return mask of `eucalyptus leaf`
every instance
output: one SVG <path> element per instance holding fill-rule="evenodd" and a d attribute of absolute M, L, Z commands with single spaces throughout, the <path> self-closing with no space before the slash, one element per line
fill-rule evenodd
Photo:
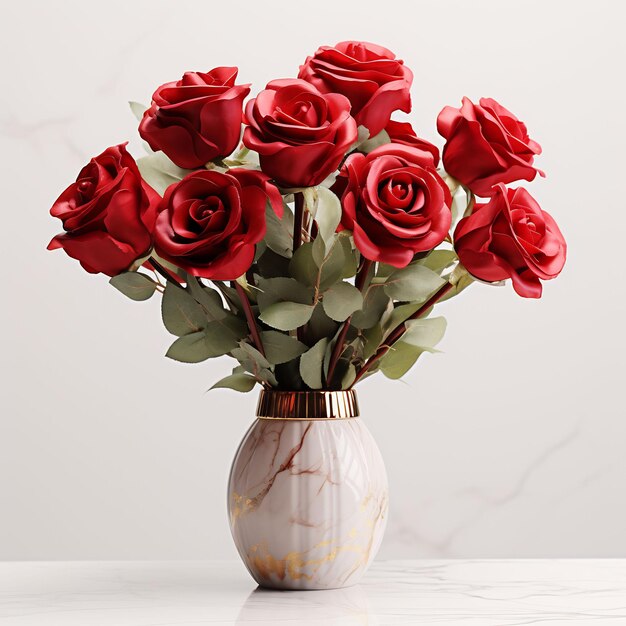
<path fill-rule="evenodd" d="M 286 258 L 292 258 L 294 216 L 287 203 L 283 203 L 283 217 L 279 219 L 268 201 L 266 204 L 266 230 L 265 241 L 268 247 L 277 254 Z"/>
<path fill-rule="evenodd" d="M 180 337 L 192 333 L 199 331 L 206 326 L 208 319 L 202 307 L 188 292 L 178 285 L 168 281 L 162 298 L 161 309 L 163 322 L 167 330 L 171 333 Z"/>
<path fill-rule="evenodd" d="M 259 277 L 255 277 L 258 289 L 257 296 L 257 301 L 262 312 L 274 303 L 281 301 L 291 301 L 303 304 L 312 304 L 313 296 L 313 289 L 302 284 L 293 278 L 286 277 L 266 278 Z"/>
<path fill-rule="evenodd" d="M 385 335 L 407 320 L 412 315 L 422 306 L 422 303 L 417 302 L 415 303 L 408 303 L 397 305 L 394 308 L 384 325 L 385 331 Z"/>
<path fill-rule="evenodd" d="M 240 342 L 238 347 L 230 351 L 232 356 L 238 360 L 243 368 L 254 376 L 258 380 L 265 381 L 274 387 L 278 384 L 270 365 L 266 358 L 257 350 L 252 346 L 245 342 Z"/>
<path fill-rule="evenodd" d="M 423 302 L 427 300 L 430 295 L 442 286 L 446 282 L 439 275 L 423 265 L 413 263 L 404 268 L 398 269 L 388 276 L 384 283 L 384 288 L 387 294 L 392 298 L 400 301 Z"/>
<path fill-rule="evenodd" d="M 289 265 L 289 272 L 291 276 L 304 285 L 315 286 L 317 283 L 319 269 L 313 258 L 313 242 L 306 242 L 301 245 L 295 253 L 292 258 Z"/>
<path fill-rule="evenodd" d="M 417 347 L 397 340 L 380 361 L 380 369 L 385 376 L 391 379 L 399 379 L 412 367 L 424 351 Z"/>
<path fill-rule="evenodd" d="M 289 265 L 290 261 L 291 260 L 276 253 L 270 249 L 266 249 L 264 253 L 259 258 L 257 262 L 256 268 L 259 274 L 266 278 L 283 277 L 289 275 Z"/>
<path fill-rule="evenodd" d="M 391 305 L 391 300 L 383 288 L 379 287 L 370 287 L 365 294 L 363 306 L 361 310 L 354 313 L 351 319 L 351 324 L 357 328 L 366 329 L 378 324 L 387 307 Z"/>
<path fill-rule="evenodd" d="M 134 272 L 126 272 L 110 278 L 109 283 L 129 298 L 136 301 L 143 301 L 149 299 L 154 293 L 158 284 L 145 274 Z"/>
<path fill-rule="evenodd" d="M 318 225 L 318 235 L 324 242 L 326 246 L 326 254 L 333 244 L 333 237 L 341 220 L 342 210 L 340 201 L 336 194 L 326 187 L 318 187 L 317 191 L 318 197 L 317 209 L 315 215 L 315 220 Z"/>
<path fill-rule="evenodd" d="M 439 249 L 431 252 L 423 259 L 418 262 L 421 265 L 439 274 L 456 262 L 457 258 L 456 252 L 453 250 Z"/>
<path fill-rule="evenodd" d="M 149 108 L 145 105 L 134 101 L 129 101 L 129 105 L 131 110 L 137 121 L 141 122 L 143 117 L 144 112 Z"/>
<path fill-rule="evenodd" d="M 346 320 L 353 312 L 361 309 L 363 305 L 363 297 L 360 291 L 348 282 L 339 282 L 334 284 L 327 290 L 323 293 L 323 306 L 327 315 L 334 320 L 341 322 Z"/>
<path fill-rule="evenodd" d="M 187 283 L 186 290 L 192 297 L 204 310 L 206 316 L 210 319 L 215 320 L 222 319 L 228 315 L 228 312 L 224 309 L 221 296 L 216 290 L 204 285 L 194 276 L 188 275 L 186 278 Z"/>
<path fill-rule="evenodd" d="M 261 337 L 267 361 L 273 365 L 285 363 L 297 357 L 303 353 L 309 348 L 306 345 L 295 338 L 283 333 L 276 331 L 262 331 Z"/>
<path fill-rule="evenodd" d="M 319 389 L 323 388 L 322 371 L 324 357 L 328 344 L 328 338 L 322 338 L 311 348 L 300 357 L 300 374 L 303 380 L 310 389 Z"/>
<path fill-rule="evenodd" d="M 325 312 L 321 302 L 314 307 L 313 313 L 306 327 L 307 331 L 306 339 L 308 343 L 314 343 L 324 337 L 331 337 L 335 335 L 338 327 L 338 323 L 331 319 Z"/>
<path fill-rule="evenodd" d="M 342 377 L 341 384 L 341 389 L 345 390 L 350 388 L 354 382 L 356 375 L 356 369 L 353 363 L 348 363 L 344 373 Z"/>
<path fill-rule="evenodd" d="M 426 350 L 432 350 L 441 340 L 445 333 L 447 323 L 444 317 L 436 317 L 434 318 L 427 318 L 410 320 L 405 324 L 407 329 L 401 338 L 402 342 Z"/>
<path fill-rule="evenodd" d="M 362 353 L 362 358 L 365 360 L 369 359 L 377 350 L 382 343 L 383 339 L 383 330 L 380 324 L 376 324 L 370 328 L 363 331 L 364 343 Z"/>
<path fill-rule="evenodd" d="M 247 374 L 240 373 L 236 374 L 232 374 L 223 378 L 215 383 L 210 389 L 210 390 L 222 388 L 228 388 L 239 392 L 246 393 L 252 390 L 257 382 L 255 378 Z"/>
<path fill-rule="evenodd" d="M 162 195 L 169 185 L 178 182 L 188 174 L 191 170 L 185 170 L 176 166 L 163 152 L 156 152 L 147 156 L 137 160 L 137 165 L 143 179 L 161 195 Z"/>
<path fill-rule="evenodd" d="M 383 130 L 373 137 L 368 139 L 360 144 L 357 148 L 358 151 L 366 154 L 383 145 L 390 143 L 391 141 L 390 137 L 386 130 Z"/>
<path fill-rule="evenodd" d="M 271 305 L 261 313 L 260 318 L 263 322 L 272 327 L 282 331 L 293 330 L 305 324 L 311 317 L 313 310 L 313 306 L 294 302 L 278 302 Z"/>
<path fill-rule="evenodd" d="M 319 274 L 318 285 L 323 290 L 342 278 L 345 262 L 345 257 L 342 245 L 338 243 L 339 237 L 335 235 L 334 242 L 327 255 L 324 259 L 319 269 Z"/>
<path fill-rule="evenodd" d="M 210 322 L 205 329 L 179 337 L 170 347 L 165 356 L 178 361 L 188 363 L 196 363 L 228 353 L 237 345 L 237 338 L 224 332 L 221 325 L 217 322 Z"/>
<path fill-rule="evenodd" d="M 351 237 L 344 234 L 347 231 L 343 231 L 339 236 L 339 241 L 342 247 L 344 257 L 344 261 L 341 278 L 350 278 L 355 276 L 357 272 L 359 263 L 357 250 L 352 247 Z"/>

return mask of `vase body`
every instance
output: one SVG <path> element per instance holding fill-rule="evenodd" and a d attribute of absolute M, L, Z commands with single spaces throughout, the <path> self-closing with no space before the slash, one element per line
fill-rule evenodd
<path fill-rule="evenodd" d="M 388 493 L 385 468 L 375 441 L 361 420 L 350 414 L 358 413 L 354 392 L 287 392 L 263 391 L 259 404 L 259 417 L 246 434 L 236 454 L 231 470 L 228 489 L 228 502 L 231 531 L 240 555 L 254 579 L 263 587 L 282 589 L 325 589 L 345 587 L 357 583 L 378 550 L 386 525 Z"/>

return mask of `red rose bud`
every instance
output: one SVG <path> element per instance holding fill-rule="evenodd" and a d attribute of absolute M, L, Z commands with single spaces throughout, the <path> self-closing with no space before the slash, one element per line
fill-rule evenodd
<path fill-rule="evenodd" d="M 403 145 L 386 144 L 365 155 L 358 153 L 350 156 L 343 167 L 337 182 L 337 189 L 341 195 L 343 211 L 341 226 L 353 231 L 356 246 L 365 258 L 399 267 L 408 266 L 416 253 L 430 250 L 442 242 L 447 235 L 451 224 L 451 197 L 448 187 L 436 171 L 432 153 Z"/>
<path fill-rule="evenodd" d="M 440 158 L 439 149 L 433 144 L 424 139 L 417 137 L 415 132 L 410 123 L 406 122 L 401 122 L 390 120 L 385 129 L 390 138 L 393 143 L 397 143 L 417 148 L 431 153 L 434 160 L 434 166 L 438 167 Z"/>
<path fill-rule="evenodd" d="M 541 153 L 541 146 L 529 138 L 526 126 L 509 111 L 491 98 L 481 98 L 478 105 L 473 104 L 468 98 L 463 98 L 461 109 L 446 106 L 438 116 L 437 124 L 438 132 L 447 140 L 443 152 L 443 161 L 446 172 L 458 180 L 478 196 L 489 197 L 495 192 L 493 186 L 500 182 L 506 184 L 520 180 L 532 181 L 538 172 L 543 177 L 544 173 L 533 166 L 534 156 Z"/>
<path fill-rule="evenodd" d="M 508 189 L 500 183 L 493 189 L 493 197 L 486 204 L 476 204 L 472 214 L 460 221 L 454 232 L 454 245 L 460 261 L 470 273 L 477 278 L 489 282 L 494 282 L 511 278 L 515 290 L 521 297 L 540 298 L 543 291 L 540 281 L 554 278 L 562 271 L 566 258 L 566 243 L 556 223 L 550 215 L 541 209 L 535 199 L 524 188 Z"/>
<path fill-rule="evenodd" d="M 283 79 L 270 82 L 264 91 L 246 105 L 246 121 L 249 125 L 244 131 L 243 142 L 247 147 L 259 153 L 261 169 L 283 187 L 305 187 L 317 185 L 338 168 L 347 151 L 357 140 L 357 126 L 350 114 L 350 103 L 344 96 L 337 94 L 323 94 L 307 82 L 296 79 Z"/>
<path fill-rule="evenodd" d="M 216 280 L 234 280 L 246 272 L 253 262 L 256 244 L 264 237 L 266 230 L 265 211 L 268 200 L 276 213 L 281 217 L 283 209 L 282 198 L 277 188 L 269 182 L 269 178 L 258 170 L 232 169 L 226 173 L 205 170 L 191 173 L 179 182 L 169 186 L 159 206 L 159 214 L 157 219 L 155 248 L 160 256 L 193 275 Z"/>
<path fill-rule="evenodd" d="M 312 57 L 308 57 L 300 68 L 299 77 L 311 83 L 322 93 L 341 93 L 349 99 L 352 107 L 352 114 L 358 124 L 368 128 L 371 138 L 385 128 L 393 111 L 398 110 L 410 112 L 411 104 L 409 91 L 413 80 L 413 73 L 389 49 L 371 43 L 352 41 L 344 41 L 333 47 L 325 46 L 319 48 Z"/>
<path fill-rule="evenodd" d="M 157 204 L 160 198 L 152 188 L 143 181 L 133 158 L 122 144 L 107 149 L 88 163 L 80 172 L 76 181 L 61 194 L 50 210 L 51 215 L 62 220 L 65 232 L 54 237 L 48 246 L 49 250 L 61 248 L 71 257 L 78 260 L 89 273 L 102 273 L 113 276 L 125 271 L 139 258 L 148 254 L 152 246 Z"/>
<path fill-rule="evenodd" d="M 139 133 L 154 151 L 162 150 L 180 168 L 193 169 L 202 167 L 212 160 L 230 155 L 235 149 L 240 139 L 243 101 L 250 91 L 249 85 L 235 85 L 238 69 L 234 67 L 218 67 L 206 73 L 186 72 L 179 81 L 167 83 L 159 87 L 152 96 L 152 105 L 144 114 L 139 127 Z"/>

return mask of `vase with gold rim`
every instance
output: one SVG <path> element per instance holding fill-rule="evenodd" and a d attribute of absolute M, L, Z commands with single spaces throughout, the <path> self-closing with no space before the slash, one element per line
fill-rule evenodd
<path fill-rule="evenodd" d="M 228 505 L 232 535 L 240 555 L 253 578 L 263 587 L 279 589 L 329 589 L 354 585 L 360 580 L 379 548 L 387 518 L 388 488 L 384 462 L 372 436 L 360 417 L 355 390 L 294 392 L 263 389 L 260 395 L 256 419 L 241 442 L 232 465 L 228 488 Z"/>

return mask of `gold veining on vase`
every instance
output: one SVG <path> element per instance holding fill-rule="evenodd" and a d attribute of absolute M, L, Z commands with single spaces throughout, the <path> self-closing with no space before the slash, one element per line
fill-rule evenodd
<path fill-rule="evenodd" d="M 267 389 L 261 391 L 257 408 L 257 417 L 261 419 L 300 420 L 343 419 L 359 417 L 359 410 L 355 390 L 327 391 L 284 391 Z"/>

